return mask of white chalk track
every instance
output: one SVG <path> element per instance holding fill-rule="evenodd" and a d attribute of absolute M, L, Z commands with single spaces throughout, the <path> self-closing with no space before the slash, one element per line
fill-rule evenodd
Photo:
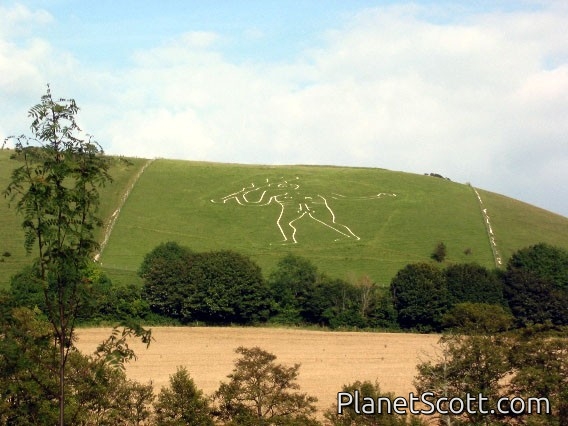
<path fill-rule="evenodd" d="M 472 185 L 472 188 L 476 195 L 479 202 L 484 221 L 493 255 L 496 266 L 498 267 L 502 266 L 502 258 L 500 254 L 498 249 L 497 244 L 491 223 L 490 218 L 479 193 Z"/>
<path fill-rule="evenodd" d="M 117 220 L 121 210 L 125 203 L 132 190 L 136 184 L 138 180 L 149 164 L 153 163 L 153 158 L 147 161 L 134 178 L 131 184 L 123 194 L 120 200 L 119 204 L 117 208 L 113 213 L 107 222 L 104 228 L 104 234 L 102 243 L 101 243 L 98 251 L 94 257 L 94 261 L 97 262 L 99 261 L 103 251 L 107 244 L 111 233 L 114 226 Z"/>

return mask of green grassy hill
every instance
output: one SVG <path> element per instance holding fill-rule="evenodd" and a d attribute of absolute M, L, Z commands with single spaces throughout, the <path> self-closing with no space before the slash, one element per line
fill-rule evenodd
<path fill-rule="evenodd" d="M 14 206 L 9 206 L 9 200 L 3 196 L 9 181 L 12 169 L 16 167 L 18 163 L 10 159 L 11 151 L 7 150 L 0 150 L 0 288 L 7 286 L 11 276 L 19 271 L 32 261 L 33 255 L 27 255 L 24 248 L 24 234 L 21 226 L 22 217 L 18 215 Z M 116 209 L 126 189 L 133 184 L 136 175 L 148 160 L 142 159 L 129 159 L 132 165 L 127 166 L 121 162 L 116 161 L 110 171 L 113 178 L 112 183 L 101 189 L 101 208 L 99 216 L 108 220 Z M 100 230 L 98 239 L 102 241 L 102 230 Z M 7 252 L 11 253 L 9 257 L 2 255 Z"/>
<path fill-rule="evenodd" d="M 477 262 L 491 268 L 495 263 L 484 218 L 475 190 L 469 186 L 438 178 L 379 169 L 312 166 L 254 166 L 167 160 L 155 160 L 147 167 L 138 180 L 121 210 L 101 258 L 103 266 L 113 280 L 122 283 L 137 281 L 136 272 L 145 254 L 161 242 L 176 241 L 197 251 L 232 249 L 250 256 L 268 273 L 287 252 L 307 257 L 324 272 L 336 277 L 352 279 L 365 275 L 386 286 L 398 270 L 410 262 L 428 261 L 436 244 L 443 241 L 447 247 L 447 262 Z M 499 252 L 505 260 L 517 249 L 542 241 L 568 248 L 568 219 L 500 195 L 478 190 L 490 219 Z M 25 263 L 19 219 L 3 202 L 0 206 L 0 254 L 8 249 L 13 255 L 0 264 L 0 284 L 8 282 L 8 277 Z M 112 171 L 116 182 L 104 190 L 103 215 L 108 219 L 119 205 L 121 198 L 146 160 L 135 160 L 135 165 L 128 169 L 118 166 Z M 6 153 L 0 152 L 0 187 L 6 187 L 10 167 Z M 243 188 L 249 192 L 245 197 L 233 195 Z M 291 220 L 296 230 L 287 225 Z M 285 235 L 289 243 L 282 243 Z"/>

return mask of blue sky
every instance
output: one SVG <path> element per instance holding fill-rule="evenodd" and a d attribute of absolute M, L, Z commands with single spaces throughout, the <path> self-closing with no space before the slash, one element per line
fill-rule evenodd
<path fill-rule="evenodd" d="M 85 130 L 95 135 L 107 152 L 114 154 L 260 164 L 323 164 L 378 167 L 415 173 L 435 172 L 459 181 L 516 198 L 568 216 L 568 38 L 566 34 L 568 7 L 565 1 L 416 1 L 235 1 L 93 2 L 61 0 L 0 2 L 0 138 L 28 131 L 27 109 L 38 101 L 49 82 L 56 97 L 74 97 L 81 108 L 80 121 Z"/>

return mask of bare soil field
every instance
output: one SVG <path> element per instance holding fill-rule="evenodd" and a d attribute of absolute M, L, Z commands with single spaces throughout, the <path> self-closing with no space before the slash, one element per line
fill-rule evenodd
<path fill-rule="evenodd" d="M 154 340 L 148 349 L 139 342 L 132 342 L 131 346 L 135 349 L 138 359 L 127 365 L 127 374 L 129 378 L 146 383 L 151 380 L 157 392 L 169 383 L 169 376 L 175 372 L 177 366 L 185 366 L 199 388 L 209 395 L 213 393 L 232 371 L 237 354 L 233 351 L 240 346 L 250 347 L 257 346 L 277 356 L 277 362 L 287 365 L 301 364 L 298 381 L 302 391 L 318 398 L 318 408 L 321 412 L 336 404 L 337 393 L 343 385 L 359 380 L 378 380 L 382 390 L 392 392 L 399 396 L 408 397 L 408 393 L 414 391 L 412 382 L 416 373 L 415 367 L 418 362 L 425 361 L 436 353 L 438 335 L 355 332 L 336 332 L 273 328 L 256 328 L 152 327 Z M 85 353 L 92 353 L 98 344 L 108 336 L 111 330 L 107 328 L 78 329 L 79 340 L 76 346 Z"/>

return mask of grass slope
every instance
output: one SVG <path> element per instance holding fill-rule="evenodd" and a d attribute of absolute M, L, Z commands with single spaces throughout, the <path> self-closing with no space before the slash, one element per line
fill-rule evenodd
<path fill-rule="evenodd" d="M 0 288 L 7 286 L 11 277 L 31 262 L 33 256 L 26 254 L 24 247 L 24 236 L 22 226 L 22 216 L 18 215 L 14 205 L 10 206 L 7 198 L 2 195 L 8 185 L 12 170 L 19 164 L 9 158 L 13 151 L 8 150 L 0 150 L 0 195 L 0 241 Z M 127 166 L 120 162 L 116 161 L 111 168 L 110 173 L 113 178 L 113 182 L 100 190 L 101 194 L 101 203 L 99 215 L 102 219 L 108 220 L 116 208 L 126 188 L 131 184 L 137 172 L 148 161 L 144 159 L 129 159 L 133 165 Z M 8 251 L 12 256 L 6 257 L 1 255 Z M 102 229 L 98 234 L 99 240 L 102 240 Z"/>
<path fill-rule="evenodd" d="M 399 269 L 411 262 L 427 261 L 436 244 L 442 240 L 448 247 L 447 262 L 477 262 L 490 268 L 495 265 L 479 203 L 472 187 L 437 178 L 379 169 L 317 166 L 255 166 L 167 160 L 156 160 L 149 165 L 137 182 L 122 209 L 101 259 L 104 268 L 116 283 L 140 282 L 135 274 L 145 254 L 161 242 L 176 241 L 197 251 L 232 249 L 251 256 L 268 274 L 285 254 L 292 253 L 309 258 L 324 272 L 337 277 L 351 279 L 367 275 L 385 287 Z M 568 219 L 500 195 L 479 190 L 488 212 L 501 255 L 505 259 L 517 249 L 542 241 L 568 248 Z M 240 205 L 234 200 L 213 204 L 210 199 L 219 199 L 253 183 L 259 187 L 268 180 L 275 183 L 284 179 L 298 184 L 303 196 L 325 196 L 338 224 L 347 225 L 361 240 L 348 239 L 306 215 L 295 223 L 298 244 L 282 244 L 282 235 L 276 223 L 281 211 L 281 206 L 274 202 L 266 206 Z M 0 204 L 0 260 L 0 287 L 8 285 L 9 277 L 31 261 L 24 253 L 20 218 L 4 199 Z M 114 182 L 102 190 L 101 217 L 109 219 L 146 160 L 133 159 L 134 165 L 128 168 L 117 163 L 111 171 Z M 9 152 L 0 150 L 0 188 L 6 188 L 14 162 L 9 160 Z M 380 192 L 395 193 L 397 197 L 367 198 Z M 325 206 L 319 204 L 314 209 L 325 212 Z M 8 250 L 13 256 L 1 257 Z"/>
<path fill-rule="evenodd" d="M 398 270 L 410 262 L 427 261 L 435 245 L 442 240 L 448 247 L 448 262 L 476 262 L 491 267 L 495 265 L 479 203 L 472 187 L 433 177 L 377 169 L 312 166 L 254 166 L 163 160 L 157 160 L 148 167 L 136 185 L 123 209 L 102 257 L 104 267 L 111 273 L 131 274 L 132 279 L 144 255 L 159 243 L 174 240 L 197 251 L 232 249 L 251 256 L 268 273 L 287 252 L 308 257 L 323 271 L 337 277 L 351 279 L 365 274 L 383 285 L 387 285 Z M 336 221 L 346 225 L 361 237 L 360 241 L 336 240 L 339 234 L 306 216 L 296 222 L 298 244 L 281 244 L 282 236 L 276 224 L 281 208 L 276 202 L 266 206 L 240 205 L 234 200 L 214 205 L 210 200 L 221 198 L 253 183 L 277 182 L 283 178 L 290 182 L 297 182 L 306 195 L 325 195 L 336 216 Z M 501 253 L 507 256 L 519 248 L 542 241 L 568 248 L 568 219 L 483 191 L 489 215 L 496 221 L 493 225 Z M 398 196 L 377 199 L 360 199 L 380 192 L 394 193 Z M 329 199 L 332 193 L 343 194 L 345 199 Z M 471 255 L 463 253 L 469 247 Z M 512 220 L 520 216 L 525 220 Z"/>

